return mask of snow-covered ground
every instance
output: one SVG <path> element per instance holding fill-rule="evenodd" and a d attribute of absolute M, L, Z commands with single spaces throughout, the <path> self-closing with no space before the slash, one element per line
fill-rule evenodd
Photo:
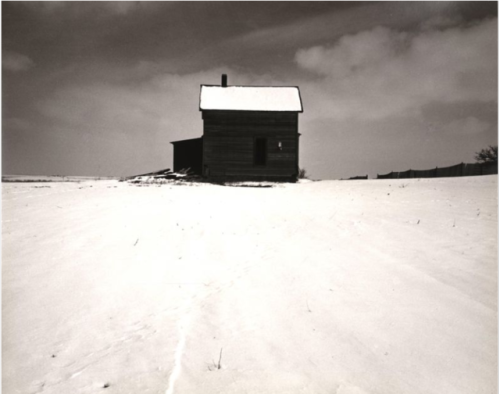
<path fill-rule="evenodd" d="M 497 393 L 498 257 L 498 223 L 497 176 L 443 179 L 328 181 L 281 185 L 272 188 L 228 187 L 213 185 L 133 185 L 116 181 L 88 181 L 77 183 L 3 183 L 2 357 L 4 393 L 185 393 L 335 393 L 340 394 Z"/>

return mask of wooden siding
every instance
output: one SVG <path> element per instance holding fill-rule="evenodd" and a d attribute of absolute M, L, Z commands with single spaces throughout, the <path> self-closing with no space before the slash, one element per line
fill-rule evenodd
<path fill-rule="evenodd" d="M 204 129 L 203 164 L 205 173 L 209 178 L 228 179 L 271 180 L 296 180 L 298 172 L 298 114 L 286 112 L 219 111 L 203 111 Z M 267 156 L 265 165 L 254 164 L 254 147 L 256 138 L 267 138 Z M 278 146 L 280 141 L 282 145 L 282 150 Z"/>

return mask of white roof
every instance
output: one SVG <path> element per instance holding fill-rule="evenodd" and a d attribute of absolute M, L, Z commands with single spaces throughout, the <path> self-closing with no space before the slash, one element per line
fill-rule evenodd
<path fill-rule="evenodd" d="M 298 87 L 264 87 L 234 86 L 220 87 L 222 86 L 201 85 L 200 104 L 200 110 L 231 110 L 254 111 L 280 111 L 301 112 L 303 111 L 300 93 Z"/>

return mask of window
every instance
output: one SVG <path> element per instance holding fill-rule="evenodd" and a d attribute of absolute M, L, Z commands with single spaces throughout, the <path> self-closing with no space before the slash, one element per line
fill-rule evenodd
<path fill-rule="evenodd" d="M 265 138 L 257 138 L 255 139 L 254 150 L 254 164 L 257 165 L 264 166 L 266 165 L 267 157 L 267 139 Z"/>

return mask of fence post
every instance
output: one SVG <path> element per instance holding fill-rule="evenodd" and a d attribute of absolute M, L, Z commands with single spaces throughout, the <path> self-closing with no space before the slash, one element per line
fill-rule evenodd
<path fill-rule="evenodd" d="M 460 176 L 463 176 L 464 174 L 464 162 L 462 162 L 461 165 L 460 170 L 461 168 Z"/>
<path fill-rule="evenodd" d="M 434 177 L 437 177 L 438 172 L 438 168 L 437 165 L 434 171 L 436 171 L 434 173 Z"/>

